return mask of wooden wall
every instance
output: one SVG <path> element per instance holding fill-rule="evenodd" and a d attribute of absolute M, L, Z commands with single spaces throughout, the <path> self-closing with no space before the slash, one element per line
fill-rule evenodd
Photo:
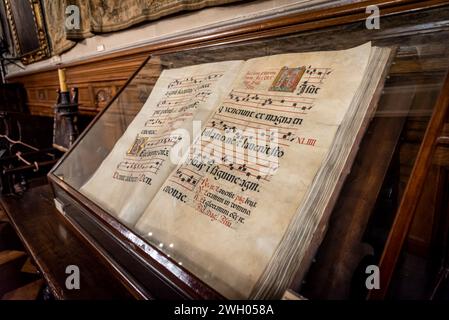
<path fill-rule="evenodd" d="M 81 113 L 85 115 L 95 115 L 102 109 L 144 60 L 147 55 L 141 53 L 118 57 L 109 57 L 107 56 L 100 60 L 89 61 L 65 66 L 66 70 L 66 76 L 69 87 L 79 87 L 80 109 Z M 53 116 L 53 107 L 56 101 L 56 91 L 59 86 L 57 68 L 50 69 L 17 77 L 9 78 L 7 82 L 19 82 L 24 85 L 27 95 L 27 104 L 32 114 L 39 115 Z"/>

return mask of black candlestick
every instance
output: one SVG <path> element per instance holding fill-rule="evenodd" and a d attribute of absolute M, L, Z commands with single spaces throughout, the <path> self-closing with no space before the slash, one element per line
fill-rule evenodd
<path fill-rule="evenodd" d="M 78 108 L 78 88 L 72 88 L 70 92 L 62 92 L 58 89 L 58 98 L 55 107 L 54 133 L 53 140 L 53 146 L 62 151 L 67 151 L 76 139 L 79 133 L 77 128 Z"/>

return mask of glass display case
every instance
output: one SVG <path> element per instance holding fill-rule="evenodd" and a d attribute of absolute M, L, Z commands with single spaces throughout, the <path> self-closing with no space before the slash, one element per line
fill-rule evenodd
<path fill-rule="evenodd" d="M 370 42 L 373 46 L 392 49 L 392 60 L 376 105 L 376 110 L 353 155 L 353 160 L 332 207 L 330 215 L 324 220 L 319 239 L 310 244 L 306 262 L 290 281 L 287 287 L 308 298 L 333 298 L 364 297 L 368 294 L 363 277 L 367 265 L 380 265 L 382 272 L 382 288 L 387 287 L 394 275 L 395 265 L 419 206 L 424 184 L 437 186 L 429 175 L 437 137 L 442 134 L 443 123 L 447 122 L 448 86 L 447 75 L 449 64 L 449 5 L 442 2 L 436 5 L 408 5 L 401 8 L 387 7 L 380 20 L 380 29 L 366 29 L 362 4 L 348 6 L 352 10 L 335 9 L 316 16 L 316 22 L 303 20 L 308 17 L 303 15 L 283 22 L 283 27 L 257 32 L 210 41 L 198 39 L 197 43 L 186 45 L 180 44 L 153 52 L 85 131 L 49 175 L 58 209 L 80 234 L 95 248 L 99 259 L 105 259 L 117 275 L 117 279 L 125 284 L 136 297 L 156 299 L 197 298 L 215 299 L 228 296 L 206 279 L 214 277 L 214 269 L 208 269 L 208 275 L 200 274 L 178 257 L 190 254 L 185 252 L 179 255 L 175 244 L 161 242 L 148 232 L 144 234 L 129 223 L 112 214 L 103 201 L 98 201 L 82 190 L 111 152 L 151 95 L 162 72 L 197 65 L 235 60 L 245 60 L 278 54 L 344 50 Z M 282 296 L 277 292 L 262 297 L 278 298 Z M 382 290 L 375 294 L 384 297 L 389 292 Z M 360 70 L 348 68 L 347 73 L 354 74 Z M 439 193 L 441 188 L 434 187 L 432 192 Z M 138 205 L 135 210 L 143 211 Z"/>

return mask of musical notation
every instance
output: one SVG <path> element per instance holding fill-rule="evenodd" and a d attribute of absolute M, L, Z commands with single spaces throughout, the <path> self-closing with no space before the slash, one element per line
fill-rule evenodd
<path fill-rule="evenodd" d="M 282 134 L 282 139 L 287 141 L 292 142 L 297 139 L 297 135 L 296 135 L 291 132 L 289 132 L 287 133 L 283 135 Z"/>
<path fill-rule="evenodd" d="M 226 167 L 231 171 L 237 172 L 249 178 L 253 177 L 257 180 L 263 180 L 269 182 L 271 179 L 272 173 L 271 175 L 272 170 L 269 168 L 274 167 L 272 168 L 279 166 L 276 164 L 270 164 L 270 166 L 262 165 L 257 163 L 253 164 L 247 161 L 245 163 L 241 163 L 243 159 L 239 159 L 236 163 L 229 159 L 229 156 L 225 156 L 221 158 L 222 162 L 221 166 L 222 165 Z"/>
<path fill-rule="evenodd" d="M 225 131 L 231 131 L 236 132 L 237 128 L 234 124 L 234 126 L 229 126 L 223 121 L 218 121 L 212 120 L 211 122 L 211 126 L 215 128 L 215 127 L 220 128 Z"/>
<path fill-rule="evenodd" d="M 232 154 L 219 159 L 206 161 L 201 157 L 202 162 L 221 167 L 225 170 L 244 179 L 254 179 L 262 183 L 270 181 L 275 172 L 279 169 L 279 158 L 261 163 L 248 161 L 248 148 L 234 150 L 234 147 L 250 143 L 259 147 L 258 142 L 264 140 L 268 149 L 270 143 L 275 142 L 282 149 L 281 153 L 299 138 L 296 133 L 299 122 L 271 120 L 279 115 L 285 118 L 289 117 L 295 120 L 303 120 L 297 116 L 305 114 L 314 107 L 315 99 L 310 95 L 318 93 L 323 82 L 332 71 L 330 68 L 316 68 L 307 66 L 301 81 L 295 91 L 290 94 L 279 92 L 274 93 L 250 92 L 243 90 L 232 90 L 223 102 L 223 106 L 216 111 L 204 129 L 203 134 L 209 130 L 209 138 L 214 135 L 213 130 L 222 130 L 232 134 L 233 143 L 224 142 L 220 137 L 228 138 L 221 133 L 218 139 L 213 139 L 212 144 L 218 143 L 220 151 L 215 152 L 211 157 L 215 157 L 219 154 Z M 176 171 L 170 180 L 190 190 L 194 190 L 203 177 L 195 171 L 203 171 L 190 163 L 183 166 Z M 158 107 L 186 106 L 207 97 L 213 93 L 202 87 L 202 91 L 194 91 L 190 94 L 167 96 L 158 103 Z M 207 77 L 188 78 L 175 80 L 169 84 L 169 88 L 185 88 L 200 84 L 205 81 L 214 79 L 217 75 L 207 75 Z M 257 136 L 250 136 L 243 133 L 248 129 L 261 129 L 265 132 L 258 132 Z M 260 109 L 266 117 L 257 118 L 252 115 L 253 111 L 257 113 Z M 150 124 L 164 122 L 160 120 L 147 123 Z M 199 146 L 204 147 L 203 143 L 209 144 L 200 140 Z M 233 108 L 235 111 L 226 111 Z M 307 96 L 299 96 L 305 93 Z M 240 108 L 239 113 L 235 110 Z M 229 146 L 233 150 L 228 150 Z"/>
<path fill-rule="evenodd" d="M 292 112 L 288 108 L 293 108 L 295 110 L 300 110 L 304 111 L 311 110 L 313 106 L 314 99 L 312 98 L 289 96 L 275 95 L 271 95 L 259 93 L 250 93 L 232 90 L 228 97 L 227 102 L 235 102 L 236 104 L 249 103 L 249 105 L 244 106 L 254 107 L 256 106 L 263 109 L 264 106 L 266 110 L 271 110 L 281 112 Z M 287 108 L 283 110 L 281 109 L 270 109 L 267 107 L 274 107 Z"/>
<path fill-rule="evenodd" d="M 155 159 L 143 160 L 137 159 L 133 161 L 127 161 L 129 160 L 121 161 L 117 166 L 117 170 L 119 171 L 132 172 L 149 172 L 155 174 L 159 171 L 164 161 L 163 159 L 157 159 L 153 158 Z"/>
<path fill-rule="evenodd" d="M 195 188 L 199 183 L 203 177 L 203 176 L 186 167 L 182 167 L 178 169 L 177 169 L 174 176 L 169 180 L 185 188 L 190 191 L 193 191 Z"/>
<path fill-rule="evenodd" d="M 181 182 L 185 182 L 194 186 L 198 183 L 198 178 L 194 178 L 196 177 L 192 174 L 187 174 L 182 172 L 182 170 L 178 169 L 176 172 L 176 176 L 178 177 Z"/>
<path fill-rule="evenodd" d="M 278 140 L 278 132 L 276 131 L 270 130 L 268 134 L 262 131 L 260 134 L 260 137 L 263 139 L 265 139 L 265 136 L 268 142 L 273 142 Z"/>
<path fill-rule="evenodd" d="M 194 113 L 188 112 L 183 112 L 182 114 L 178 114 L 175 116 L 170 116 L 168 115 L 163 117 L 161 116 L 154 116 L 154 115 L 148 118 L 146 122 L 144 123 L 144 127 L 160 127 L 164 126 L 164 130 L 162 130 L 162 132 L 166 132 L 171 131 L 173 124 L 190 118 L 193 114 Z"/>
<path fill-rule="evenodd" d="M 202 75 L 191 77 L 179 79 L 176 79 L 172 81 L 168 84 L 168 88 L 171 89 L 177 87 L 179 87 L 191 85 L 197 85 L 202 83 L 206 81 L 216 80 L 222 77 L 223 76 L 223 72 L 216 72 L 206 75 Z"/>
<path fill-rule="evenodd" d="M 258 134 L 260 136 L 257 138 L 267 140 L 271 142 L 277 141 L 278 135 L 283 135 L 288 132 L 284 130 L 296 130 L 295 126 L 285 126 L 277 125 L 274 129 L 272 125 L 253 120 L 243 120 L 239 118 L 234 117 L 221 114 L 215 113 L 210 121 L 206 127 L 207 128 L 214 128 L 218 130 L 223 130 L 227 134 L 233 133 L 235 139 L 241 131 L 246 131 L 249 129 L 253 130 L 254 135 Z M 252 139 L 252 135 L 248 135 L 248 139 Z M 254 130 L 260 131 L 258 133 Z M 269 133 L 264 132 L 268 131 Z"/>
<path fill-rule="evenodd" d="M 146 121 L 144 126 L 146 127 L 148 126 L 152 126 L 163 125 L 165 122 L 161 120 L 163 119 L 157 118 L 151 118 Z"/>
<path fill-rule="evenodd" d="M 231 132 L 235 133 L 232 137 L 234 144 L 237 145 L 245 139 L 252 140 L 252 139 L 263 140 L 269 143 L 277 142 L 280 146 L 289 146 L 279 141 L 291 142 L 298 141 L 299 144 L 304 144 L 299 140 L 299 136 L 292 131 L 268 130 L 268 132 L 261 131 L 257 134 L 251 135 L 243 135 L 245 128 L 243 124 L 240 128 L 234 125 L 233 126 L 229 125 L 226 121 L 220 120 L 211 120 L 210 125 L 205 128 L 209 128 L 223 130 L 226 132 Z"/>
<path fill-rule="evenodd" d="M 163 99 L 156 104 L 157 108 L 166 107 L 173 107 L 190 103 L 194 103 L 198 104 L 202 102 L 205 102 L 208 97 L 213 93 L 210 89 L 204 89 L 204 90 L 180 96 L 168 96 Z"/>
<path fill-rule="evenodd" d="M 182 90 L 178 92 L 174 91 L 167 91 L 164 98 L 159 101 L 156 105 L 156 109 L 153 114 L 145 123 L 144 126 L 153 129 L 152 131 L 145 131 L 147 132 L 156 135 L 170 131 L 177 127 L 179 123 L 183 122 L 193 116 L 193 110 L 199 108 L 201 103 L 205 102 L 209 96 L 213 93 L 213 88 L 206 86 L 207 82 L 212 82 L 224 76 L 222 72 L 214 72 L 214 73 L 181 79 L 174 79 L 168 86 L 168 88 L 173 88 L 189 83 L 195 85 L 187 90 Z M 158 129 L 154 129 L 154 127 L 163 128 L 158 131 Z"/>
<path fill-rule="evenodd" d="M 303 80 L 306 81 L 311 84 L 322 84 L 327 77 L 331 74 L 333 70 L 330 68 L 319 68 L 313 67 L 310 65 L 306 67 L 306 70 L 303 77 Z"/>

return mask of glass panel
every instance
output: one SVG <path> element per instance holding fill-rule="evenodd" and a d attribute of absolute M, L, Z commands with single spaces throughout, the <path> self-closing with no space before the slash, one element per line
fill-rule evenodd
<path fill-rule="evenodd" d="M 448 69 L 449 55 L 447 9 L 382 18 L 381 30 L 368 30 L 360 23 L 272 38 L 177 52 L 156 56 L 149 60 L 53 173 L 74 188 L 79 189 L 89 180 L 109 153 L 147 99 L 163 69 L 167 70 L 207 63 L 235 60 L 243 60 L 276 54 L 348 49 L 372 40 L 374 46 L 389 47 L 395 49 L 394 58 L 377 109 L 360 146 L 354 165 L 343 187 L 331 216 L 330 228 L 318 253 L 318 262 L 311 268 L 307 278 L 311 286 L 303 286 L 304 295 L 312 297 L 338 297 L 358 290 L 351 285 L 353 276 L 363 259 L 372 263 L 378 261 L 416 158 L 423 136 Z M 143 234 L 146 240 L 175 260 L 178 253 L 175 246 L 155 240 L 151 234 Z M 335 278 L 338 267 L 344 268 L 345 263 L 352 267 Z M 358 222 L 356 229 L 347 233 L 348 222 Z M 212 269 L 207 275 L 199 275 L 190 269 L 196 275 L 207 279 L 215 276 Z M 345 252 L 350 252 L 348 257 L 342 257 Z"/>
<path fill-rule="evenodd" d="M 163 68 L 159 59 L 150 59 L 134 78 L 130 81 L 123 92 L 114 99 L 106 111 L 94 124 L 76 147 L 64 161 L 62 165 L 55 170 L 54 174 L 69 184 L 76 189 L 81 188 L 97 169 L 101 163 L 114 146 L 116 142 L 121 136 L 147 99 Z"/>

